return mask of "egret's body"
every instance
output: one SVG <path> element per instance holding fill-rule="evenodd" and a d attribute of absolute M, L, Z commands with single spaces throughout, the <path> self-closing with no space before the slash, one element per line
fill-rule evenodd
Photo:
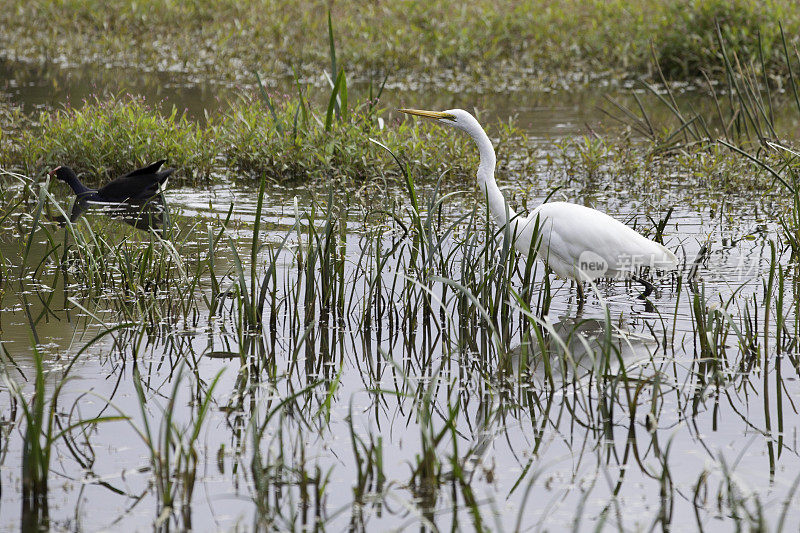
<path fill-rule="evenodd" d="M 472 137 L 480 151 L 480 163 L 477 173 L 478 185 L 484 194 L 493 217 L 502 228 L 508 226 L 510 234 L 514 236 L 514 246 L 525 255 L 533 251 L 555 273 L 561 277 L 581 281 L 610 277 L 617 278 L 635 275 L 641 267 L 669 270 L 677 266 L 677 257 L 664 246 L 649 239 L 611 217 L 597 210 L 569 202 L 555 202 L 542 204 L 527 217 L 518 216 L 507 203 L 494 178 L 496 158 L 492 143 L 476 119 L 466 111 L 457 109 L 440 112 L 405 109 L 401 112 L 429 118 L 464 131 Z"/>
<path fill-rule="evenodd" d="M 647 238 L 615 219 L 597 210 L 573 203 L 563 202 L 544 203 L 534 210 L 527 219 L 522 219 L 517 225 L 518 236 L 514 245 L 521 251 L 530 250 L 534 234 L 535 220 L 539 219 L 540 246 L 538 254 L 559 277 L 581 280 L 592 280 L 600 277 L 619 278 L 630 274 L 644 266 L 661 269 L 673 269 L 677 262 L 675 255 L 661 245 Z M 588 262 L 601 261 L 605 268 L 593 268 Z"/>

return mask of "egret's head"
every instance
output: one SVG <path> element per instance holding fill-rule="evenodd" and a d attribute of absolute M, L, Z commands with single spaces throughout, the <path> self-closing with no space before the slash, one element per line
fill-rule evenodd
<path fill-rule="evenodd" d="M 457 128 L 471 134 L 475 129 L 480 130 L 481 128 L 477 120 L 467 111 L 460 109 L 454 109 L 443 111 L 432 111 L 412 109 L 399 109 L 400 112 L 407 114 L 419 116 L 427 119 L 436 121 L 438 123 Z"/>

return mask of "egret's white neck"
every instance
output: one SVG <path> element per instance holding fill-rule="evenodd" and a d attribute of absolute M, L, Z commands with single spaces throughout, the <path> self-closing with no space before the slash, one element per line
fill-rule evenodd
<path fill-rule="evenodd" d="M 495 180 L 494 176 L 496 161 L 496 155 L 491 140 L 476 121 L 473 126 L 464 130 L 474 139 L 479 150 L 480 162 L 477 173 L 478 186 L 486 197 L 490 211 L 499 225 L 504 227 L 511 219 L 516 226 L 516 213 L 507 203 Z"/>

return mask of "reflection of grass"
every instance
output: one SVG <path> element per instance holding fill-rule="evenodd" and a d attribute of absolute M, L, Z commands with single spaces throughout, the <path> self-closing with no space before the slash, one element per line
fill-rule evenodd
<path fill-rule="evenodd" d="M 437 70 L 464 80 L 512 84 L 517 76 L 497 77 L 500 72 L 517 73 L 524 83 L 537 79 L 526 68 L 542 73 L 619 70 L 646 72 L 651 40 L 659 57 L 673 76 L 699 75 L 699 68 L 715 55 L 713 32 L 714 19 L 728 25 L 734 41 L 754 51 L 759 28 L 767 45 L 777 37 L 776 21 L 783 20 L 790 35 L 797 35 L 800 11 L 793 0 L 777 0 L 772 2 L 676 0 L 569 0 L 561 3 L 542 0 L 485 0 L 463 3 L 457 8 L 442 0 L 431 2 L 381 0 L 377 2 L 336 2 L 333 18 L 341 36 L 340 60 L 360 76 L 370 76 L 376 71 L 403 70 L 416 82 L 419 73 Z M 288 74 L 292 63 L 315 75 L 328 66 L 326 1 L 272 1 L 218 0 L 206 2 L 116 1 L 82 0 L 63 2 L 13 0 L 0 13 L 0 45 L 8 56 L 34 58 L 64 58 L 66 62 L 141 65 L 151 68 L 186 70 L 217 78 L 243 77 L 259 65 L 276 77 Z"/>
<path fill-rule="evenodd" d="M 182 365 L 173 378 L 174 383 L 166 407 L 156 406 L 161 412 L 159 428 L 152 427 L 147 411 L 148 401 L 138 369 L 133 372 L 133 380 L 142 416 L 141 427 L 134 427 L 148 449 L 156 493 L 159 503 L 159 517 L 156 521 L 156 529 L 168 531 L 169 527 L 164 525 L 176 511 L 180 510 L 181 526 L 191 530 L 191 505 L 199 461 L 198 447 L 200 434 L 204 427 L 211 405 L 214 390 L 223 371 L 221 371 L 214 377 L 204 394 L 200 391 L 194 399 L 189 423 L 182 425 L 177 422 L 176 403 L 183 384 L 184 369 Z"/>
<path fill-rule="evenodd" d="M 62 439 L 66 442 L 70 439 L 74 439 L 71 434 L 73 430 L 87 426 L 93 426 L 103 422 L 127 419 L 123 416 L 100 416 L 92 418 L 73 420 L 71 416 L 64 416 L 59 409 L 59 397 L 68 379 L 69 372 L 76 360 L 99 339 L 119 328 L 114 328 L 99 335 L 89 342 L 68 362 L 61 378 L 55 384 L 51 393 L 48 389 L 43 362 L 41 354 L 36 346 L 32 348 L 34 364 L 33 393 L 29 396 L 25 393 L 21 384 L 12 377 L 12 372 L 19 370 L 0 344 L 0 352 L 3 356 L 1 364 L 2 374 L 6 386 L 16 400 L 21 408 L 24 425 L 22 455 L 22 518 L 23 530 L 36 530 L 48 524 L 48 481 L 51 476 L 51 464 L 56 442 Z"/>

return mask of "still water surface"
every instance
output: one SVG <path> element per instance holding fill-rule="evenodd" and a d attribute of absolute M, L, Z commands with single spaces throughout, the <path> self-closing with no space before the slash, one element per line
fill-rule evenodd
<path fill-rule="evenodd" d="M 465 321 L 439 284 L 431 290 L 446 300 L 438 305 L 450 318 L 408 330 L 393 323 L 391 311 L 368 328 L 362 317 L 371 304 L 367 270 L 374 268 L 382 277 L 385 305 L 403 315 L 410 305 L 388 287 L 410 259 L 402 245 L 382 269 L 362 258 L 365 248 L 402 242 L 400 226 L 375 214 L 409 202 L 400 189 L 337 191 L 334 198 L 341 211 L 344 292 L 352 297 L 338 322 L 317 329 L 301 351 L 291 294 L 279 310 L 276 331 L 267 335 L 268 353 L 274 354 L 274 378 L 243 385 L 239 361 L 211 355 L 238 351 L 249 341 L 237 333 L 232 303 L 222 313 L 152 324 L 141 334 L 102 338 L 77 359 L 59 403 L 61 412 L 78 409 L 82 418 L 121 412 L 143 427 L 133 372 L 141 373 L 150 424 L 160 423 L 183 359 L 189 360 L 173 413 L 181 426 L 191 422 L 199 393 L 223 369 L 199 443 L 200 460 L 191 507 L 191 525 L 197 530 L 255 529 L 256 516 L 270 516 L 275 529 L 298 528 L 318 514 L 331 530 L 448 527 L 457 522 L 469 530 L 474 519 L 447 462 L 438 488 L 410 483 L 426 435 L 415 393 L 434 384 L 432 425 L 436 433 L 446 428 L 447 406 L 458 405 L 458 413 L 439 454 L 460 459 L 487 527 L 508 530 L 594 529 L 603 522 L 612 529 L 647 530 L 659 520 L 669 520 L 677 529 L 694 528 L 696 514 L 707 530 L 729 530 L 734 522 L 732 513 L 763 512 L 773 527 L 800 469 L 797 439 L 798 372 L 790 354 L 767 353 L 768 365 L 747 368 L 734 334 L 724 339 L 731 355 L 722 379 L 710 388 L 700 386 L 694 298 L 703 290 L 708 303 L 737 302 L 726 309 L 739 321 L 746 304 L 760 321 L 764 274 L 770 265 L 770 240 L 779 230 L 770 198 L 733 198 L 723 210 L 711 209 L 677 183 L 667 183 L 659 196 L 640 198 L 605 190 L 590 196 L 575 186 L 561 191 L 567 199 L 587 202 L 637 227 L 649 228 L 672 207 L 664 242 L 690 267 L 705 243 L 711 251 L 699 265 L 695 290 L 685 281 L 663 280 L 651 306 L 636 299 L 639 289 L 620 282 L 600 284 L 580 313 L 570 284 L 553 279 L 549 325 L 564 338 L 577 368 L 555 370 L 556 389 L 549 389 L 541 360 L 524 375 L 511 378 L 512 390 L 503 389 L 486 331 L 476 334 L 476 348 L 455 353 L 447 338 Z M 146 447 L 129 423 L 109 422 L 73 439 L 73 450 L 60 440 L 51 466 L 50 515 L 56 529 L 149 529 L 159 516 Z M 50 390 L 63 373 L 66 360 L 106 327 L 124 321 L 104 299 L 82 298 L 80 285 L 66 286 L 53 264 L 19 280 L 23 236 L 31 217 L 14 215 L 4 222 L 0 251 L 12 268 L 0 301 L 3 345 L 18 367 L 9 374 L 30 391 L 33 365 L 30 318 L 44 312 L 43 297 L 57 302 L 36 327 Z M 194 118 L 225 104 L 237 88 L 172 84 L 166 75 L 109 71 L 36 69 L 1 63 L 2 91 L 27 109 L 73 103 L 101 91 L 130 91 L 185 108 Z M 431 91 L 386 90 L 384 104 L 436 108 L 462 106 L 465 98 L 492 118 L 514 113 L 545 151 L 561 138 L 615 127 L 596 109 L 604 91 L 462 96 Z M 244 258 L 256 213 L 256 191 L 224 180 L 204 188 L 173 188 L 167 192 L 172 223 L 185 240 L 184 254 L 204 254 L 209 228 L 218 232 L 232 204 L 228 232 Z M 269 189 L 262 217 L 263 261 L 288 234 L 286 250 L 279 255 L 276 287 L 284 293 L 303 286 L 295 259 L 307 244 L 293 227 L 299 216 L 328 201 L 327 189 L 277 188 Z M 0 472 L 0 528 L 19 527 L 21 432 L 16 428 L 3 434 L 5 451 Z M 329 384 L 267 423 L 260 443 L 270 489 L 257 492 L 252 421 L 263 421 L 271 408 L 322 378 Z M 364 451 L 351 435 L 366 443 L 381 437 L 384 480 L 356 498 Z M 85 220 L 111 241 L 148 242 L 148 235 L 102 213 L 87 213 Z M 469 186 L 454 186 L 442 212 L 444 223 L 454 223 L 481 202 Z M 632 381 L 622 394 L 598 378 L 590 355 L 606 346 L 618 354 L 605 373 L 619 376 L 623 368 Z M 545 198 L 544 177 L 533 174 L 505 186 L 509 191 L 533 185 L 529 209 Z M 27 262 L 35 265 L 53 245 L 39 229 Z M 442 246 L 462 254 L 467 225 L 461 222 Z M 234 269 L 232 249 L 222 246 L 216 259 L 219 273 Z M 6 428 L 13 404 L 5 386 L 0 392 Z M 520 330 L 513 330 L 512 362 L 522 357 Z M 800 522 L 800 508 L 793 502 L 787 509 L 787 525 Z M 321 498 L 304 492 L 304 483 L 324 487 Z M 201 278 L 199 294 L 211 294 L 209 276 Z M 419 197 L 431 198 L 433 183 L 422 183 Z M 49 226 L 56 243 L 64 241 L 64 230 Z M 54 185 L 51 189 L 66 209 L 69 200 Z M 537 270 L 534 286 L 544 287 L 544 272 Z M 330 407 L 324 425 L 318 413 L 324 404 Z M 324 215 L 313 223 L 322 229 Z"/>

